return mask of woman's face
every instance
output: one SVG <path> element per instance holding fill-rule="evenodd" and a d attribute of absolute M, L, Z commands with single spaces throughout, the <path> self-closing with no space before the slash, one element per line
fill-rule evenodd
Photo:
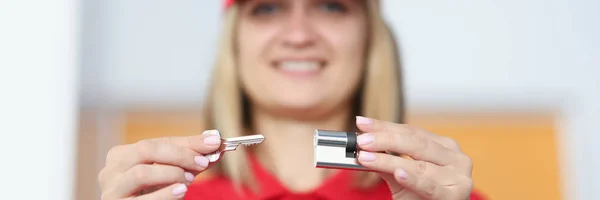
<path fill-rule="evenodd" d="M 367 18 L 364 0 L 248 0 L 241 4 L 239 23 L 237 27 L 236 48 L 239 73 L 244 90 L 254 105 L 267 110 L 289 114 L 322 114 L 349 104 L 356 91 L 363 71 L 367 39 Z"/>

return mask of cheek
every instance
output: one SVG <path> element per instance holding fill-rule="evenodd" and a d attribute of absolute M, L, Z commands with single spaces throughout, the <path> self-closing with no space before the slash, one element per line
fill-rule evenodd
<path fill-rule="evenodd" d="M 353 24 L 342 24 L 335 28 L 325 27 L 322 28 L 323 36 L 332 52 L 334 60 L 332 64 L 332 71 L 340 75 L 340 78 L 344 79 L 347 83 L 349 81 L 353 83 L 360 81 L 360 76 L 365 66 L 365 60 L 367 41 L 366 31 L 361 25 Z"/>
<path fill-rule="evenodd" d="M 268 50 L 270 42 L 271 41 L 276 30 L 272 27 L 258 25 L 251 23 L 247 23 L 241 22 L 238 28 L 236 39 L 236 65 L 239 79 L 243 89 L 249 96 L 252 100 L 263 102 L 268 95 L 260 95 L 266 93 L 265 89 L 270 85 L 269 81 L 271 72 L 268 56 Z"/>
<path fill-rule="evenodd" d="M 269 34 L 268 29 L 259 28 L 252 25 L 241 23 L 239 27 L 236 39 L 237 54 L 236 65 L 237 65 L 239 74 L 244 84 L 252 84 L 261 79 L 262 72 L 268 68 L 268 64 L 264 55 L 265 50 L 269 39 Z"/>
<path fill-rule="evenodd" d="M 236 39 L 237 58 L 237 62 L 238 66 L 245 68 L 245 65 L 255 65 L 260 59 L 262 50 L 267 42 L 267 38 L 265 33 L 262 33 L 253 26 L 249 25 L 245 25 L 241 24 L 239 28 Z"/>
<path fill-rule="evenodd" d="M 331 102 L 338 103 L 348 100 L 357 90 L 365 67 L 365 56 L 367 41 L 366 30 L 360 25 L 352 23 L 344 24 L 343 23 L 336 25 L 322 26 L 320 30 L 325 42 L 332 54 L 332 60 L 328 74 L 329 79 L 326 84 L 330 87 L 328 90 L 333 92 L 327 97 Z"/>

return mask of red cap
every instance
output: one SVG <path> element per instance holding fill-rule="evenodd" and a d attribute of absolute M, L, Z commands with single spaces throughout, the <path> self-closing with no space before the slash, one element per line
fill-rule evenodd
<path fill-rule="evenodd" d="M 237 0 L 224 0 L 224 8 L 227 9 L 231 7 L 236 1 Z M 378 5 L 379 3 L 379 1 L 375 1 L 377 2 Z"/>
<path fill-rule="evenodd" d="M 224 5 L 225 9 L 227 9 L 232 6 L 235 2 L 235 0 L 224 0 Z"/>

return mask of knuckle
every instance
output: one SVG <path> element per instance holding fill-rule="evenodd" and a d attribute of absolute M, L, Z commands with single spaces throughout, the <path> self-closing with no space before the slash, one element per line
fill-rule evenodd
<path fill-rule="evenodd" d="M 464 154 L 460 154 L 457 159 L 455 165 L 457 167 L 460 169 L 464 168 L 466 174 L 470 175 L 473 168 L 473 162 L 472 158 Z"/>
<path fill-rule="evenodd" d="M 471 193 L 474 187 L 474 185 L 471 179 L 469 178 L 465 178 L 466 181 L 462 182 L 461 181 L 460 187 L 453 188 L 451 189 L 447 189 L 440 191 L 436 192 L 437 199 L 464 199 L 468 197 Z"/>
<path fill-rule="evenodd" d="M 169 136 L 171 137 L 166 137 L 162 140 L 160 140 L 164 142 L 160 142 L 161 145 L 165 145 L 178 146 L 176 145 L 177 143 L 177 137 Z"/>
<path fill-rule="evenodd" d="M 415 174 L 418 176 L 422 176 L 426 174 L 428 169 L 427 163 L 422 161 L 417 161 Z"/>
<path fill-rule="evenodd" d="M 377 165 L 384 167 L 386 167 L 386 168 L 391 166 L 390 160 L 383 156 L 381 156 L 376 154 L 376 159 Z"/>
<path fill-rule="evenodd" d="M 424 185 L 423 190 L 423 194 L 429 199 L 430 199 L 435 196 L 436 190 L 437 190 L 437 186 L 436 184 L 428 183 Z"/>
<path fill-rule="evenodd" d="M 181 168 L 177 167 L 173 167 L 175 168 L 172 168 L 170 175 L 173 180 L 181 180 L 185 178 L 185 177 L 181 176 L 186 172 Z"/>
<path fill-rule="evenodd" d="M 104 169 L 102 169 L 99 173 L 97 177 L 97 181 L 99 184 L 101 188 L 102 188 L 104 184 L 102 183 L 104 183 L 106 178 L 105 177 L 106 171 L 105 167 Z"/>
<path fill-rule="evenodd" d="M 472 191 L 472 190 L 474 187 L 474 183 L 472 179 L 471 178 L 467 178 L 467 180 L 465 184 L 465 190 L 468 191 Z"/>
<path fill-rule="evenodd" d="M 419 148 L 417 148 L 419 152 L 422 152 L 429 148 L 431 141 L 421 136 L 416 135 L 412 135 L 413 138 L 418 146 L 417 147 Z"/>
<path fill-rule="evenodd" d="M 406 132 L 407 134 L 414 135 L 418 133 L 417 128 L 407 124 L 400 124 L 400 126 L 398 127 L 400 127 L 402 131 Z"/>
<path fill-rule="evenodd" d="M 160 174 L 159 180 L 160 179 L 161 179 L 165 181 L 174 182 L 183 182 L 185 181 L 185 177 L 184 175 L 185 171 L 182 168 L 178 167 L 169 166 L 167 167 L 157 169 L 161 171 L 160 172 L 156 172 Z"/>
<path fill-rule="evenodd" d="M 443 143 L 442 145 L 446 147 L 447 148 L 455 150 L 460 150 L 460 149 L 459 145 L 457 141 L 451 138 L 447 137 L 446 137 L 442 139 Z"/>
<path fill-rule="evenodd" d="M 136 143 L 135 144 L 135 148 L 138 155 L 140 157 L 143 159 L 147 159 L 148 158 L 153 154 L 155 146 L 154 142 L 153 142 L 149 140 L 142 140 Z"/>
<path fill-rule="evenodd" d="M 381 136 L 381 139 L 375 141 L 379 141 L 378 144 L 378 149 L 388 149 L 392 144 L 396 143 L 396 138 L 394 134 L 395 133 L 384 132 L 386 133 L 380 134 L 378 135 Z"/>
<path fill-rule="evenodd" d="M 411 138 L 409 139 L 412 143 L 414 146 L 414 148 L 409 153 L 415 157 L 417 159 L 421 159 L 421 157 L 420 155 L 428 149 L 431 141 L 421 136 L 414 134 L 412 134 L 407 137 Z"/>
<path fill-rule="evenodd" d="M 152 175 L 152 170 L 150 166 L 146 165 L 137 165 L 130 169 L 131 173 L 131 178 L 132 178 L 136 181 L 144 182 L 144 180 L 146 180 L 151 173 Z"/>
<path fill-rule="evenodd" d="M 186 149 L 181 147 L 177 147 L 179 148 L 175 148 L 175 153 L 173 154 L 174 158 L 177 163 L 184 163 L 188 160 L 186 155 L 187 153 Z"/>
<path fill-rule="evenodd" d="M 197 142 L 198 140 L 191 139 L 187 139 L 186 141 L 185 139 L 186 146 L 189 147 L 193 147 L 198 145 L 198 143 L 203 144 L 204 144 L 202 140 L 202 142 Z"/>
<path fill-rule="evenodd" d="M 377 154 L 379 153 L 374 153 L 376 157 L 375 161 L 372 164 L 366 163 L 365 164 L 375 167 L 381 170 L 387 170 L 395 168 L 393 163 L 387 156 L 379 155 Z"/>
<path fill-rule="evenodd" d="M 185 183 L 187 182 L 186 178 L 184 174 L 184 171 L 182 170 L 181 169 L 178 173 L 174 174 L 173 178 L 174 182 Z M 195 176 L 194 177 L 195 179 Z"/>
<path fill-rule="evenodd" d="M 111 147 L 107 153 L 106 160 L 106 164 L 109 164 L 113 162 L 119 156 L 117 155 L 122 155 L 122 151 L 124 150 L 124 146 L 122 145 L 118 145 L 118 146 Z"/>
<path fill-rule="evenodd" d="M 473 164 L 473 161 L 471 157 L 467 155 L 463 154 L 462 155 L 462 162 L 470 168 L 472 168 Z"/>

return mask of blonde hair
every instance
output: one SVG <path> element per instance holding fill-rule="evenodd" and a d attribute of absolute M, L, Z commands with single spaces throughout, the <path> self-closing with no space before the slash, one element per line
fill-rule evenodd
<path fill-rule="evenodd" d="M 395 41 L 387 25 L 381 15 L 378 1 L 365 1 L 367 5 L 368 21 L 370 26 L 368 48 L 366 59 L 366 69 L 355 105 L 359 115 L 400 123 L 404 120 L 403 98 L 398 55 Z M 219 130 L 223 137 L 243 136 L 246 123 L 247 111 L 245 99 L 237 76 L 234 41 L 238 16 L 238 5 L 233 5 L 226 13 L 223 29 L 220 36 L 220 43 L 207 101 L 204 116 L 206 128 Z M 213 168 L 223 175 L 229 177 L 237 186 L 246 185 L 252 187 L 255 180 L 248 166 L 247 152 L 242 148 L 228 154 L 222 158 L 218 165 Z M 356 179 L 362 186 L 369 186 L 379 180 L 376 174 L 369 172 L 360 172 Z"/>

